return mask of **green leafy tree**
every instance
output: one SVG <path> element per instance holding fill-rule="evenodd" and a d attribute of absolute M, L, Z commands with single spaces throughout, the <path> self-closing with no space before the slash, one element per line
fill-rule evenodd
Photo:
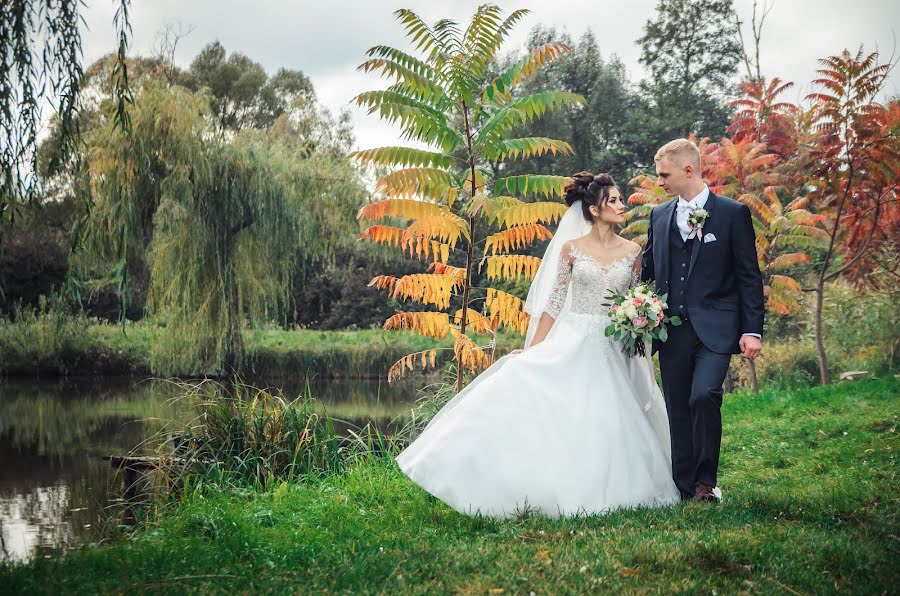
<path fill-rule="evenodd" d="M 635 101 L 624 64 L 615 54 L 605 59 L 593 33 L 588 31 L 573 43 L 567 34 L 560 34 L 555 29 L 538 26 L 530 31 L 526 52 L 550 43 L 561 43 L 572 46 L 572 50 L 540 71 L 531 79 L 520 86 L 516 93 L 527 94 L 550 88 L 577 94 L 586 98 L 585 103 L 566 107 L 515 129 L 515 135 L 568 139 L 573 150 L 571 154 L 547 154 L 518 161 L 507 165 L 508 172 L 567 173 L 585 170 L 622 172 L 633 169 L 633 156 L 626 150 L 623 135 L 625 129 L 622 125 Z"/>
<path fill-rule="evenodd" d="M 281 69 L 270 78 L 261 65 L 242 54 L 236 53 L 226 56 L 226 49 L 218 42 L 213 42 L 202 49 L 185 72 L 175 80 L 195 92 L 205 88 L 209 93 L 210 107 L 220 133 L 235 132 L 249 128 L 266 128 L 272 125 L 279 116 L 291 110 L 296 101 L 301 98 L 314 102 L 313 87 L 307 76 L 298 70 Z"/>
<path fill-rule="evenodd" d="M 640 62 L 647 68 L 651 77 L 640 86 L 644 95 L 652 99 L 637 122 L 670 138 L 685 137 L 692 133 L 702 136 L 718 135 L 729 124 L 728 111 L 724 104 L 743 53 L 739 38 L 732 0 L 660 0 L 657 6 L 657 16 L 646 23 L 643 36 L 638 40 L 641 50 Z"/>

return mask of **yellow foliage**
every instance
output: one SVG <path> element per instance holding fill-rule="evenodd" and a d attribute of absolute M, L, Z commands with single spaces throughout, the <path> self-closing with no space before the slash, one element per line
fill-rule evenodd
<path fill-rule="evenodd" d="M 449 258 L 450 246 L 446 244 L 435 241 L 431 242 L 432 251 L 434 255 L 434 261 L 446 264 Z"/>
<path fill-rule="evenodd" d="M 452 202 L 449 197 L 450 190 L 455 188 L 455 181 L 449 172 L 436 168 L 419 167 L 398 169 L 378 179 L 376 186 L 376 191 L 386 194 L 392 198 L 403 199 L 409 199 L 419 196 Z"/>
<path fill-rule="evenodd" d="M 486 181 L 480 172 L 476 168 L 475 173 L 475 183 L 476 193 L 483 190 L 486 185 Z M 469 174 L 464 184 L 464 188 L 471 189 L 472 185 L 472 174 L 470 169 Z"/>
<path fill-rule="evenodd" d="M 788 290 L 796 292 L 801 290 L 801 286 L 794 278 L 781 275 L 771 275 L 771 284 L 774 286 L 780 286 Z"/>
<path fill-rule="evenodd" d="M 449 252 L 452 248 L 447 244 L 432 240 L 430 241 L 424 237 L 419 237 L 413 240 L 410 240 L 403 245 L 404 250 L 408 248 L 410 256 L 422 259 L 426 259 L 433 258 L 434 261 L 446 262 L 449 258 Z"/>
<path fill-rule="evenodd" d="M 441 263 L 435 262 L 429 265 L 428 270 L 439 275 L 449 275 L 457 278 L 460 285 L 464 282 L 466 273 L 465 269 Z"/>
<path fill-rule="evenodd" d="M 485 245 L 485 253 L 497 254 L 500 252 L 508 252 L 511 250 L 526 246 L 537 240 L 543 240 L 551 238 L 552 234 L 545 226 L 538 224 L 527 224 L 509 228 L 505 230 L 491 235 L 486 238 Z"/>
<path fill-rule="evenodd" d="M 485 303 L 485 307 L 491 320 L 496 319 L 503 325 L 524 335 L 527 331 L 529 320 L 529 315 L 524 312 L 524 301 L 517 297 L 497 289 L 492 288 L 488 288 Z"/>
<path fill-rule="evenodd" d="M 415 240 L 437 240 L 454 248 L 461 236 L 468 238 L 468 225 L 464 218 L 448 213 L 437 216 L 425 216 L 417 218 L 404 232 L 402 239 L 402 245 L 405 251 Z"/>
<path fill-rule="evenodd" d="M 379 290 L 387 288 L 392 292 L 396 283 L 399 278 L 391 275 L 379 275 L 372 279 L 369 283 L 367 287 L 374 287 Z"/>
<path fill-rule="evenodd" d="M 400 217 L 411 220 L 427 216 L 442 216 L 451 214 L 449 209 L 431 202 L 420 200 L 387 198 L 365 205 L 360 209 L 357 215 L 357 219 L 375 220 L 387 217 Z"/>
<path fill-rule="evenodd" d="M 423 304 L 432 304 L 441 309 L 449 307 L 451 297 L 454 289 L 462 286 L 462 280 L 453 275 L 427 274 L 412 274 L 398 278 L 391 276 L 376 276 L 368 285 L 375 286 L 379 289 L 390 288 L 390 297 L 416 301 Z"/>
<path fill-rule="evenodd" d="M 796 294 L 780 286 L 765 286 L 764 291 L 767 301 L 767 308 L 776 313 L 783 315 L 791 314 L 797 311 L 800 307 Z"/>
<path fill-rule="evenodd" d="M 482 263 L 487 262 L 487 276 L 489 280 L 500 279 L 508 280 L 511 279 L 517 279 L 523 276 L 527 279 L 533 278 L 541 262 L 541 258 L 525 255 L 502 255 L 498 256 L 485 257 Z"/>
<path fill-rule="evenodd" d="M 400 246 L 401 240 L 404 230 L 396 227 L 381 225 L 375 225 L 368 228 L 361 233 L 360 239 L 364 239 L 368 238 L 373 242 L 377 244 L 385 244 L 389 246 Z"/>
<path fill-rule="evenodd" d="M 493 321 L 477 311 L 470 308 L 467 311 L 466 319 L 467 323 L 467 329 L 471 330 L 475 333 L 481 335 L 491 335 L 496 331 L 497 321 Z M 455 324 L 460 325 L 462 321 L 463 309 L 458 309 L 453 318 Z"/>
<path fill-rule="evenodd" d="M 794 252 L 796 253 L 789 253 L 778 255 L 769 265 L 768 269 L 780 269 L 785 268 L 805 262 L 809 261 L 811 258 L 807 253 Z"/>
<path fill-rule="evenodd" d="M 444 339 L 451 331 L 448 313 L 430 312 L 408 312 L 400 311 L 386 320 L 383 329 L 388 330 L 408 330 L 433 339 Z"/>
<path fill-rule="evenodd" d="M 466 335 L 460 333 L 454 329 L 452 331 L 455 338 L 454 347 L 454 358 L 458 363 L 461 368 L 465 368 L 472 372 L 476 372 L 487 367 L 491 364 L 489 355 L 471 339 Z"/>
<path fill-rule="evenodd" d="M 392 384 L 406 374 L 406 372 L 415 370 L 419 365 L 424 370 L 430 365 L 433 369 L 436 365 L 436 359 L 437 349 L 431 349 L 409 354 L 403 357 L 391 366 L 388 373 L 388 382 Z"/>
<path fill-rule="evenodd" d="M 497 208 L 495 200 L 488 196 L 483 190 L 479 190 L 468 203 L 465 208 L 465 213 L 469 215 L 476 215 L 481 212 L 487 217 L 492 218 Z"/>
<path fill-rule="evenodd" d="M 548 224 L 556 223 L 569 207 L 562 203 L 549 201 L 539 201 L 539 202 L 511 204 L 497 210 L 494 216 L 497 222 L 506 227 L 518 226 L 541 223 Z"/>

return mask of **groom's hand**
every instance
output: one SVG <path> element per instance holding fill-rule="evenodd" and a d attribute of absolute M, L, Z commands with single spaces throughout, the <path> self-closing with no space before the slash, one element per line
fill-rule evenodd
<path fill-rule="evenodd" d="M 760 338 L 750 335 L 744 335 L 740 338 L 739 345 L 742 356 L 750 360 L 754 360 L 759 354 L 761 350 L 761 342 Z"/>

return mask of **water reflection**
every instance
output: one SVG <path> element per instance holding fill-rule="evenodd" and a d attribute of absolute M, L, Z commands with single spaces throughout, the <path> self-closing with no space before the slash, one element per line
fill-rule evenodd
<path fill-rule="evenodd" d="M 101 457 L 112 454 L 124 454 L 136 449 L 152 454 L 157 448 L 161 429 L 167 421 L 186 421 L 194 416 L 183 400 L 174 399 L 179 389 L 171 383 L 121 379 L 57 380 L 16 379 L 0 381 L 0 558 L 20 561 L 69 548 L 102 535 L 100 526 L 110 518 L 102 512 L 119 494 L 119 484 L 113 482 L 111 466 Z M 358 426 L 371 419 L 384 429 L 388 420 L 406 412 L 415 398 L 415 385 L 388 388 L 377 381 L 339 381 L 319 382 L 279 384 L 287 398 L 310 392 L 332 416 Z"/>

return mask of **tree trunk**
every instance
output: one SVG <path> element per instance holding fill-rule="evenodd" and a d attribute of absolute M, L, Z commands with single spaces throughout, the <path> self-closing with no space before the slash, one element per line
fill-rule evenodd
<path fill-rule="evenodd" d="M 224 346 L 223 364 L 223 373 L 226 378 L 238 376 L 241 372 L 244 358 L 244 350 L 241 326 L 242 315 L 239 300 L 236 274 L 234 270 L 235 234 L 230 234 L 226 250 L 229 260 L 226 264 L 226 271 L 224 283 L 225 301 L 224 307 L 226 311 L 223 315 L 224 328 L 222 341 Z"/>
<path fill-rule="evenodd" d="M 465 335 L 467 326 L 469 298 L 470 293 L 475 235 L 475 216 L 469 216 L 469 238 L 466 259 L 466 268 L 464 280 L 464 290 L 462 300 L 462 316 L 460 326 L 460 334 Z M 472 133 L 468 117 L 468 106 L 464 101 L 462 104 L 466 138 L 469 160 L 471 187 L 470 192 L 473 199 L 476 193 L 475 158 L 472 151 Z M 458 364 L 456 390 L 457 394 L 462 390 L 463 376 L 463 368 L 461 360 L 457 358 Z"/>
<path fill-rule="evenodd" d="M 815 331 L 815 339 L 818 359 L 818 363 L 820 370 L 820 379 L 822 384 L 826 385 L 830 384 L 830 377 L 827 364 L 827 357 L 824 346 L 823 327 L 822 321 L 824 301 L 824 283 L 821 279 L 816 290 Z"/>
<path fill-rule="evenodd" d="M 475 228 L 474 218 L 470 216 L 470 240 L 467 247 L 466 266 L 466 271 L 464 281 L 464 289 L 462 301 L 462 318 L 459 332 L 465 336 L 467 324 L 467 315 L 471 282 L 471 276 L 473 255 Z M 458 361 L 457 379 L 456 388 L 457 393 L 462 390 L 463 378 L 463 368 L 462 363 Z"/>

